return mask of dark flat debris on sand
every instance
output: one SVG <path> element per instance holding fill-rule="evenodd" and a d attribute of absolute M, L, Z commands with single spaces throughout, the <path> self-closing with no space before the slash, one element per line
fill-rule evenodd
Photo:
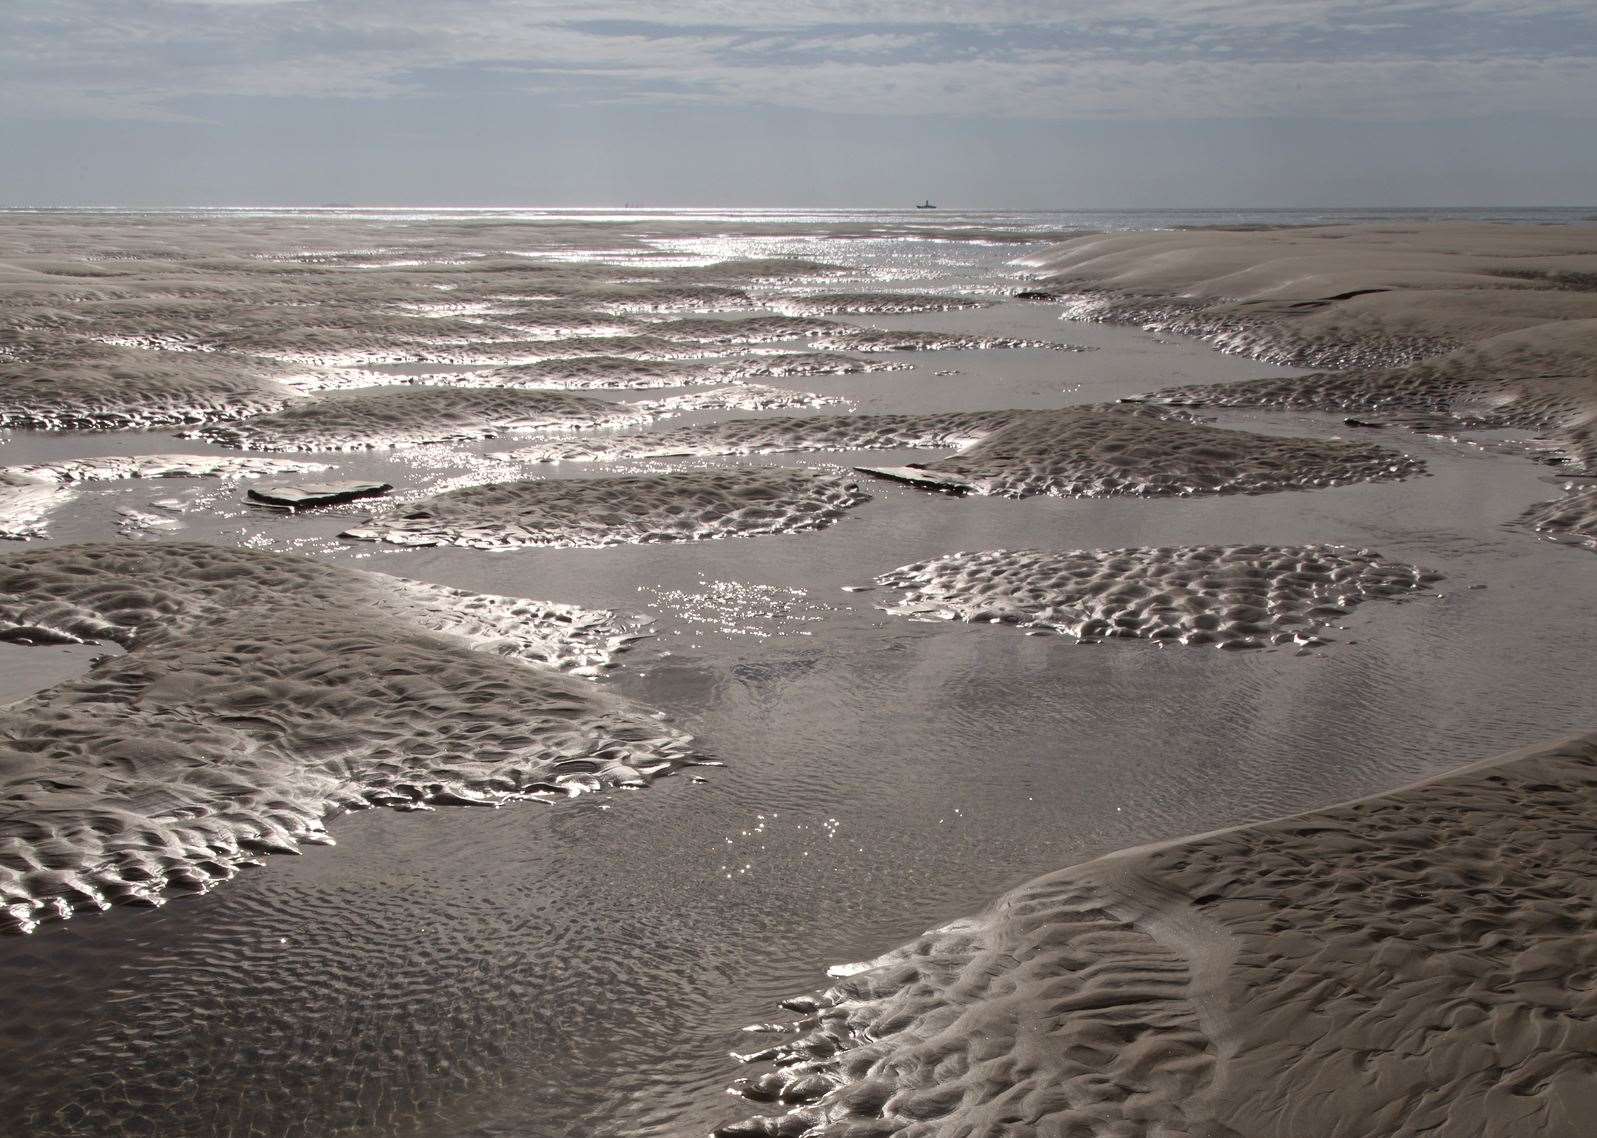
<path fill-rule="evenodd" d="M 274 483 L 248 489 L 248 498 L 255 502 L 294 509 L 343 503 L 359 499 L 385 494 L 393 490 L 393 486 L 385 482 L 352 480 L 293 483 Z"/>

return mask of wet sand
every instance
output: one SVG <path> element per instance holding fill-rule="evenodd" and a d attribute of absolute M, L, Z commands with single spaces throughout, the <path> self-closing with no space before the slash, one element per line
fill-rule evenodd
<path fill-rule="evenodd" d="M 906 263 L 903 240 L 834 235 L 777 256 L 752 232 L 730 260 L 644 267 L 698 240 L 543 226 L 548 261 L 502 255 L 534 236 L 506 225 L 328 226 L 289 254 L 274 221 L 224 225 L 169 223 L 164 236 L 54 221 L 6 236 L 18 363 L 38 325 L 92 362 L 96 319 L 149 360 L 206 355 L 260 361 L 268 396 L 326 426 L 339 404 L 418 392 L 441 402 L 540 376 L 662 382 L 640 403 L 699 418 L 621 434 L 598 424 L 507 451 L 497 439 L 319 454 L 331 478 L 392 481 L 396 499 L 278 515 L 247 506 L 210 441 L 114 430 L 89 437 L 14 430 L 3 443 L 9 470 L 101 472 L 29 484 L 79 495 L 50 514 L 49 545 L 8 556 L 15 635 L 0 665 L 48 660 L 14 705 L 14 905 L 26 919 L 94 910 L 135 879 L 201 895 L 153 913 L 109 912 L 0 941 L 6 1110 L 29 1133 L 693 1134 L 729 1120 L 727 1052 L 762 1046 L 736 1030 L 812 984 L 824 962 L 864 958 L 1007 894 L 988 915 L 911 943 L 838 1005 L 877 1037 L 816 1038 L 794 1052 L 809 1082 L 749 1071 L 762 1114 L 824 1096 L 780 1133 L 1039 1132 L 1065 1124 L 1266 1135 L 1391 1129 L 1382 1092 L 1441 1132 L 1524 1105 L 1546 1133 L 1570 1133 L 1581 1095 L 1556 1066 L 1526 1067 L 1518 1048 L 1547 953 L 1581 975 L 1562 838 L 1520 842 L 1503 803 L 1518 794 L 1550 833 L 1578 833 L 1580 755 L 1544 756 L 1521 783 L 1461 782 L 1462 828 L 1418 789 L 1324 811 L 1585 721 L 1584 613 L 1597 611 L 1585 550 L 1537 540 L 1528 510 L 1549 491 L 1524 456 L 1399 430 L 1374 437 L 1309 403 L 1212 401 L 1212 425 L 1167 406 L 1113 406 L 1132 393 L 1242 381 L 1292 386 L 1290 369 L 1114 326 L 1058 325 L 1061 305 L 1000 298 L 1061 285 L 1019 279 L 975 228 L 968 269 L 951 269 L 947 233 Z M 1474 1114 L 1434 1106 L 1409 1054 L 1432 1040 L 1439 975 L 1489 1014 L 1457 1021 L 1449 1089 Z M 1516 983 L 1474 992 L 1451 925 L 1475 908 L 1491 919 L 1478 947 Z M 238 874 L 267 818 L 296 842 L 332 831 L 341 844 Z M 940 496 L 847 472 L 912 462 L 986 492 Z M 845 398 L 859 415 L 749 415 L 783 400 L 738 381 L 776 374 L 810 406 Z M 279 413 L 243 394 L 182 412 L 244 430 Z M 1091 862 L 1112 849 L 1309 810 L 1316 822 L 1247 825 L 1220 835 Z M 409 514 L 425 544 L 350 542 L 339 534 Z M 787 525 L 814 489 L 853 483 L 827 524 Z M 550 665 L 601 668 L 644 610 L 657 619 L 601 684 Z M 502 801 L 498 810 L 341 814 L 343 807 Z M 95 841 L 154 876 L 93 881 Z M 1394 977 L 1398 1002 L 1361 1018 L 1354 995 Z M 192 462 L 158 487 L 115 472 L 154 471 L 177 450 Z M 816 348 L 832 340 L 894 369 L 868 373 Z M 854 323 L 858 332 L 803 332 L 763 314 Z M 1206 633 L 1254 652 L 1157 650 Z M 35 393 L 19 411 L 59 424 L 76 412 Z M 328 323 L 298 328 L 274 307 L 315 302 Z M 414 424 L 377 415 L 369 437 L 395 439 Z M 1454 862 L 1459 830 L 1496 845 Z M 1502 424 L 1449 413 L 1448 435 Z M 1500 879 L 1452 881 L 1475 864 L 1502 865 Z M 158 412 L 73 420 L 114 429 Z M 1034 1047 L 1029 1027 L 1046 1022 L 1061 1047 Z M 648 794 L 567 794 L 644 783 Z M 1068 635 L 1026 638 L 992 620 Z M 130 510 L 164 526 L 124 529 Z M 123 755 L 124 738 L 166 743 Z"/>

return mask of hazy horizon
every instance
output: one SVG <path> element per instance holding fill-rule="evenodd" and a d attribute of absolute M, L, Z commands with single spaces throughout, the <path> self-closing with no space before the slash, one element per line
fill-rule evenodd
<path fill-rule="evenodd" d="M 644 201 L 654 207 L 890 208 L 926 198 L 970 208 L 1324 208 L 1578 205 L 1593 198 L 1597 149 L 1585 144 L 1597 123 L 1597 12 L 1580 0 L 1335 0 L 1311 5 L 1233 0 L 1133 0 L 1109 8 L 1022 0 L 930 5 L 903 0 L 688 1 L 665 10 L 633 0 L 597 0 L 578 12 L 550 0 L 394 0 L 384 5 L 296 0 L 22 0 L 0 14 L 0 144 L 9 159 L 0 197 L 5 206 L 311 204 L 342 200 L 409 206 L 571 206 Z"/>

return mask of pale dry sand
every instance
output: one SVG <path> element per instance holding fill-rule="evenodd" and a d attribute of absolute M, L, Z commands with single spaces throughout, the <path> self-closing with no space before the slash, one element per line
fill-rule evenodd
<path fill-rule="evenodd" d="M 766 467 L 639 476 L 504 482 L 450 491 L 382 513 L 343 532 L 345 537 L 407 545 L 453 545 L 484 549 L 535 547 L 587 547 L 667 541 L 685 541 L 807 531 L 829 526 L 847 509 L 868 500 L 856 483 L 822 471 Z"/>
<path fill-rule="evenodd" d="M 571 673 L 601 670 L 637 632 L 609 613 L 455 590 L 329 566 L 301 558 L 203 544 L 61 545 L 0 557 L 0 638 L 22 644 L 102 642 L 126 651 L 100 658 L 87 673 L 0 709 L 0 927 L 28 930 L 40 921 L 120 903 L 159 905 L 168 892 L 203 892 L 264 852 L 293 852 L 301 842 L 327 842 L 324 816 L 338 808 L 496 802 L 527 793 L 558 796 L 622 785 L 639 786 L 687 761 L 686 739 L 642 706 Z"/>
<path fill-rule="evenodd" d="M 1203 337 L 1221 349 L 1273 362 L 1333 370 L 1303 377 L 1169 388 L 1153 394 L 1158 400 L 1222 406 L 1273 406 L 1376 413 L 1384 421 L 1421 428 L 1525 428 L 1545 433 L 1556 460 L 1597 469 L 1597 227 L 1505 225 L 1451 222 L 1290 228 L 1259 231 L 1196 230 L 1082 237 L 1062 244 L 1034 262 L 1068 317 L 1123 322 Z"/>
<path fill-rule="evenodd" d="M 1324 810 L 1112 855 L 1023 885 L 979 917 L 946 926 L 867 964 L 836 970 L 848 977 L 824 993 L 791 1002 L 804 1019 L 751 1030 L 780 1033 L 768 1048 L 751 1048 L 744 1058 L 761 1069 L 737 1086 L 751 1100 L 777 1104 L 777 1114 L 727 1126 L 718 1134 L 850 1138 L 1029 1135 L 1134 1138 L 1369 1138 L 1373 1135 L 1442 1138 L 1574 1138 L 1589 1134 L 1597 1099 L 1592 981 L 1597 974 L 1597 924 L 1591 893 L 1597 837 L 1597 736 L 1588 735 L 1474 764 L 1431 782 Z"/>

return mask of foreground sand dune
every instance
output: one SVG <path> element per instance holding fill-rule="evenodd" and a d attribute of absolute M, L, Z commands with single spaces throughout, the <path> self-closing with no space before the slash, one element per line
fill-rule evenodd
<path fill-rule="evenodd" d="M 1437 223 L 1306 227 L 1257 231 L 1201 230 L 1082 237 L 1032 261 L 1071 317 L 1136 323 L 1203 337 L 1223 349 L 1278 363 L 1336 369 L 1327 375 L 1169 390 L 1160 394 L 1188 401 L 1427 413 L 1456 416 L 1473 425 L 1529 427 L 1554 432 L 1578 460 L 1592 460 L 1597 412 L 1597 227 Z"/>
<path fill-rule="evenodd" d="M 749 1099 L 793 1105 L 789 1113 L 729 1125 L 720 1135 L 886 1136 L 1109 1135 L 1154 1138 L 1367 1138 L 1373 1135 L 1497 1138 L 1587 1135 L 1597 1102 L 1592 1055 L 1597 1052 L 1597 919 L 1590 889 L 1597 862 L 1597 734 L 1476 763 L 1442 778 L 1324 810 L 1116 854 L 1025 884 L 977 919 L 955 922 L 867 964 L 821 996 L 789 1002 L 806 1016 L 748 1062 L 773 1066 L 738 1085 Z"/>
<path fill-rule="evenodd" d="M 167 891 L 205 891 L 263 852 L 293 851 L 300 842 L 326 842 L 323 819 L 332 809 L 382 805 L 415 808 L 434 801 L 490 803 L 530 791 L 555 795 L 644 783 L 686 760 L 686 737 L 659 722 L 651 710 L 568 673 L 602 668 L 632 633 L 608 613 L 477 594 L 320 564 L 301 558 L 203 544 L 62 545 L 0 557 L 0 639 L 27 644 L 99 642 L 126 650 L 100 658 L 85 675 L 0 709 L 0 929 L 31 929 L 38 921 L 117 903 L 159 904 Z"/>

